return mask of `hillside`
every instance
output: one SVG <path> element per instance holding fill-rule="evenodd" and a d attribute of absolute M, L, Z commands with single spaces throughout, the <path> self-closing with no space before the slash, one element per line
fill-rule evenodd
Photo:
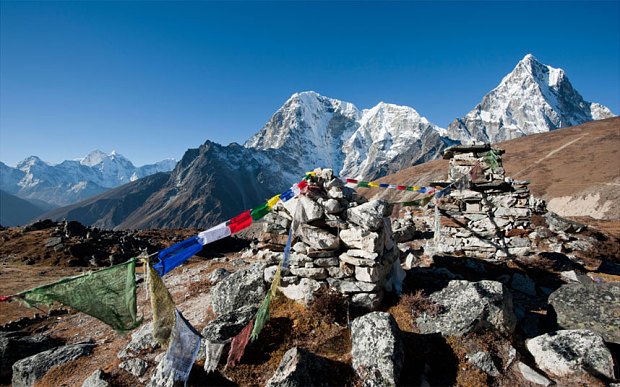
<path fill-rule="evenodd" d="M 8 193 L 0 189 L 0 224 L 4 226 L 12 226 L 23 225 L 32 219 L 42 214 L 46 210 L 28 201 Z"/>
<path fill-rule="evenodd" d="M 590 216 L 596 219 L 620 219 L 620 116 L 544 133 L 531 135 L 499 143 L 496 146 L 506 150 L 503 161 L 506 175 L 518 180 L 531 180 L 530 189 L 534 195 L 547 201 L 549 209 L 563 216 Z M 418 185 L 427 185 L 432 181 L 445 179 L 448 168 L 448 160 L 435 160 L 430 162 L 408 168 L 399 172 L 377 180 L 379 182 L 391 182 L 395 184 Z M 361 191 L 365 196 L 397 201 L 408 200 L 416 195 L 412 193 L 405 193 L 388 190 L 365 189 Z"/>

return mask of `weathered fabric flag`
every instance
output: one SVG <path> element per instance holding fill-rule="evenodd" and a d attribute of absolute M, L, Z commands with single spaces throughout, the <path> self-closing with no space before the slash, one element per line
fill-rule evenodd
<path fill-rule="evenodd" d="M 225 343 L 212 342 L 206 339 L 205 346 L 205 360 L 204 369 L 207 374 L 214 371 L 219 363 L 223 350 Z"/>
<path fill-rule="evenodd" d="M 227 367 L 232 367 L 236 365 L 241 359 L 244 353 L 246 347 L 248 343 L 254 324 L 254 320 L 251 320 L 245 328 L 238 334 L 232 339 L 231 345 L 228 356 L 227 361 Z"/>
<path fill-rule="evenodd" d="M 176 319 L 176 324 L 172 339 L 166 353 L 163 361 L 165 362 L 164 373 L 167 377 L 172 373 L 174 380 L 183 381 L 187 381 L 200 347 L 201 336 L 182 315 L 178 310 L 175 311 Z"/>
<path fill-rule="evenodd" d="M 136 290 L 135 275 L 135 264 L 136 258 L 132 258 L 129 262 L 70 278 L 22 292 L 16 295 L 28 305 L 33 307 L 39 304 L 50 305 L 54 301 L 64 304 L 96 318 L 107 324 L 118 332 L 123 333 L 132 330 L 138 326 L 142 320 L 137 320 Z"/>
<path fill-rule="evenodd" d="M 180 265 L 188 259 L 202 250 L 203 246 L 202 242 L 198 239 L 197 235 L 193 237 L 162 250 L 158 255 L 160 261 L 153 265 L 161 277 Z"/>
<path fill-rule="evenodd" d="M 149 272 L 149 289 L 153 315 L 153 338 L 164 348 L 168 347 L 172 334 L 176 324 L 176 310 L 174 302 L 162 279 L 153 267 L 151 263 L 147 263 L 147 269 Z"/>
<path fill-rule="evenodd" d="M 211 243 L 224 238 L 231 235 L 231 229 L 228 227 L 227 222 L 223 222 L 207 230 L 200 232 L 197 236 L 198 240 L 204 245 Z"/>
<path fill-rule="evenodd" d="M 287 241 L 284 251 L 283 256 L 281 267 L 283 270 L 288 268 L 290 263 L 290 253 L 292 241 L 293 225 L 292 223 L 289 231 L 289 235 Z"/>
<path fill-rule="evenodd" d="M 252 341 L 256 340 L 265 323 L 270 319 L 270 310 L 271 292 L 269 291 L 266 296 L 263 303 L 257 312 L 255 319 L 254 326 L 250 337 Z"/>

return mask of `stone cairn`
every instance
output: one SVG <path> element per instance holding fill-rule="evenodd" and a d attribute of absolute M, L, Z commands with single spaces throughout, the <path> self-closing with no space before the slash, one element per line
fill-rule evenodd
<path fill-rule="evenodd" d="M 504 259 L 508 257 L 524 255 L 530 252 L 531 245 L 528 235 L 531 230 L 531 219 L 533 207 L 540 205 L 539 201 L 530 196 L 528 182 L 515 181 L 505 175 L 501 157 L 504 151 L 490 146 L 490 144 L 481 145 L 459 145 L 450 147 L 444 150 L 442 158 L 450 160 L 449 181 L 432 183 L 440 187 L 453 183 L 451 193 L 437 200 L 439 226 L 435 228 L 437 234 L 433 242 L 435 254 L 462 255 L 469 257 L 484 259 Z M 477 164 L 481 169 L 472 182 L 472 170 Z M 489 157 L 493 157 L 496 161 L 494 168 L 489 167 Z M 495 154 L 490 156 L 490 150 Z"/>
<path fill-rule="evenodd" d="M 280 289 L 286 297 L 307 303 L 312 297 L 313 293 L 323 287 L 330 287 L 346 296 L 352 305 L 372 309 L 380 303 L 384 289 L 392 286 L 392 277 L 401 271 L 399 258 L 400 253 L 392 236 L 392 228 L 388 216 L 392 209 L 385 202 L 377 200 L 368 201 L 335 177 L 331 169 L 315 169 L 315 175 L 308 178 L 309 187 L 300 197 L 284 202 L 279 202 L 265 218 L 263 230 L 258 239 L 258 257 L 264 259 L 269 263 L 264 272 L 266 282 L 271 282 L 274 276 L 288 237 L 289 227 L 293 224 L 293 237 L 289 268 L 282 271 Z"/>

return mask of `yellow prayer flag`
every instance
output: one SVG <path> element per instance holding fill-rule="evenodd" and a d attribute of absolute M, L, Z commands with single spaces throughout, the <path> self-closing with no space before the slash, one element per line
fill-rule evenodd
<path fill-rule="evenodd" d="M 268 200 L 267 205 L 270 209 L 280 200 L 280 195 L 277 195 Z"/>
<path fill-rule="evenodd" d="M 379 184 L 378 183 L 370 182 L 369 181 L 368 186 L 373 187 L 379 187 Z"/>

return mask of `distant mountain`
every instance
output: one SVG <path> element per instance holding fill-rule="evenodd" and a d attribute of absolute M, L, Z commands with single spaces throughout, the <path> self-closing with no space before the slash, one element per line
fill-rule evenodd
<path fill-rule="evenodd" d="M 109 154 L 96 150 L 89 153 L 86 157 L 75 160 L 67 160 L 55 165 L 47 163 L 35 156 L 29 157 L 22 161 L 14 168 L 8 166 L 0 162 L 0 188 L 23 199 L 38 200 L 57 206 L 62 206 L 71 204 L 118 186 L 158 172 L 170 171 L 177 162 L 171 159 L 161 161 L 155 164 L 136 167 L 127 159 L 114 151 Z"/>
<path fill-rule="evenodd" d="M 532 134 L 547 132 L 555 129 L 577 125 L 594 120 L 609 118 L 614 116 L 608 108 L 597 103 L 586 102 L 572 86 L 563 70 L 542 64 L 532 55 L 528 53 L 517 65 L 511 73 L 504 77 L 499 85 L 485 96 L 479 104 L 463 118 L 457 119 L 448 126 L 448 137 L 464 142 L 474 140 L 494 143 Z"/>
<path fill-rule="evenodd" d="M 44 213 L 46 209 L 40 207 L 28 201 L 8 193 L 0 189 L 0 225 L 7 227 L 18 226 L 24 225 L 36 217 Z"/>
<path fill-rule="evenodd" d="M 112 202 L 121 198 L 99 197 L 104 202 L 90 201 L 72 206 L 72 214 L 84 205 L 93 219 L 108 219 L 104 222 L 107 228 L 204 227 L 229 218 L 260 203 L 287 188 L 315 167 L 331 168 L 342 177 L 372 180 L 435 159 L 446 146 L 473 140 L 499 141 L 611 116 L 609 109 L 597 104 L 585 102 L 569 83 L 563 71 L 540 64 L 528 54 L 517 66 L 466 118 L 456 121 L 446 130 L 431 123 L 412 108 L 384 103 L 362 111 L 350 103 L 322 96 L 311 91 L 294 94 L 271 118 L 263 128 L 242 146 L 235 143 L 224 146 L 207 141 L 201 148 L 188 150 L 166 181 L 130 213 L 121 210 L 123 217 L 110 218 L 106 212 L 94 213 L 96 207 L 107 211 L 118 206 Z M 130 186 L 142 193 L 157 188 L 151 180 L 137 180 Z M 54 212 L 57 216 L 71 218 L 68 211 L 61 209 Z"/>

